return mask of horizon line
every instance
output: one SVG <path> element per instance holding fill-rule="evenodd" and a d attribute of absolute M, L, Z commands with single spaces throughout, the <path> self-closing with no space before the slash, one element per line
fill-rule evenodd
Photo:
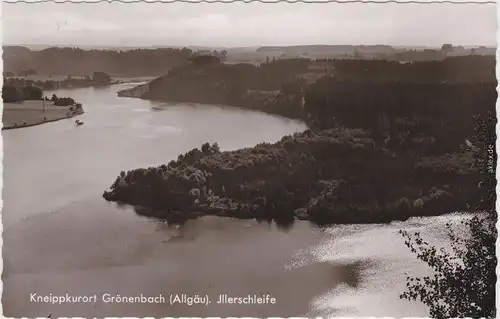
<path fill-rule="evenodd" d="M 237 46 L 211 45 L 198 45 L 194 44 L 184 45 L 163 45 L 159 44 L 141 45 L 140 44 L 134 45 L 112 44 L 98 44 L 94 45 L 90 44 L 46 44 L 12 43 L 3 43 L 1 47 L 10 47 L 17 46 L 29 48 L 30 47 L 45 47 L 49 48 L 53 47 L 66 48 L 70 47 L 73 48 L 143 48 L 147 49 L 150 48 L 207 48 L 230 49 L 240 49 L 263 48 L 267 47 L 280 48 L 305 47 L 324 46 L 386 46 L 396 48 L 400 47 L 403 48 L 422 47 L 435 48 L 439 48 L 444 44 L 450 44 L 454 47 L 477 47 L 496 48 L 498 44 L 457 44 L 446 42 L 441 43 L 443 44 L 385 44 L 381 43 L 375 44 L 325 44 L 321 43 L 309 44 L 297 44 L 275 45 L 266 44 L 256 45 L 241 45 Z"/>

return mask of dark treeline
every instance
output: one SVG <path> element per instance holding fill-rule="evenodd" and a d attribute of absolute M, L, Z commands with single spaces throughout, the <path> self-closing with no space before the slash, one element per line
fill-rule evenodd
<path fill-rule="evenodd" d="M 225 89 L 229 86 L 237 90 L 239 88 L 253 90 L 280 90 L 283 84 L 287 81 L 292 79 L 298 75 L 307 73 L 312 61 L 308 59 L 286 59 L 280 60 L 272 59 L 257 65 L 248 63 L 228 64 L 222 64 L 220 59 L 214 56 L 199 56 L 189 59 L 188 63 L 176 67 L 171 70 L 167 74 L 152 81 L 151 84 L 152 91 L 157 87 L 163 86 L 165 81 L 168 81 L 170 86 L 176 85 L 178 79 L 179 83 L 187 77 L 190 81 L 193 78 L 199 82 L 208 80 L 213 81 L 217 81 L 225 84 Z"/>
<path fill-rule="evenodd" d="M 106 199 L 154 208 L 146 214 L 175 219 L 190 218 L 205 214 L 274 220 L 287 226 L 295 219 L 307 219 L 319 224 L 384 222 L 416 216 L 443 214 L 472 207 L 485 207 L 492 204 L 480 202 L 485 188 L 478 185 L 485 179 L 473 164 L 478 153 L 487 152 L 476 145 L 478 134 L 475 130 L 477 122 L 495 113 L 496 83 L 491 77 L 495 69 L 489 57 L 465 57 L 436 62 L 415 63 L 411 66 L 391 62 L 367 61 L 331 62 L 341 65 L 339 75 L 326 76 L 313 83 L 301 82 L 297 85 L 284 85 L 298 78 L 303 70 L 312 71 L 311 62 L 300 60 L 267 62 L 276 69 L 282 63 L 290 63 L 299 71 L 295 74 L 276 71 L 273 86 L 281 82 L 281 91 L 304 98 L 304 104 L 283 103 L 283 107 L 301 107 L 303 116 L 311 125 L 311 131 L 285 137 L 279 143 L 259 145 L 253 148 L 229 152 L 220 152 L 217 147 L 206 145 L 180 156 L 178 160 L 160 167 L 122 172 L 109 192 L 104 193 Z M 235 93 L 235 82 L 243 94 L 248 95 L 248 89 L 258 84 L 252 77 L 243 79 L 243 75 L 271 67 L 242 65 L 222 66 L 211 60 L 206 65 L 194 68 L 190 66 L 175 69 L 168 75 L 152 82 L 149 94 L 157 98 L 189 98 L 189 91 L 199 103 L 208 96 L 211 102 L 221 98 L 226 93 Z M 375 70 L 371 76 L 363 78 L 367 68 Z M 175 92 L 182 89 L 181 83 L 187 85 L 186 92 Z M 316 70 L 329 65 L 323 61 Z M 494 131 L 494 123 L 487 128 Z"/>
<path fill-rule="evenodd" d="M 206 63 L 201 55 L 198 59 L 174 68 L 165 75 L 153 80 L 150 84 L 149 95 L 144 98 L 170 100 L 207 99 L 206 103 L 215 102 L 233 104 L 248 90 L 272 91 L 285 91 L 284 93 L 300 93 L 305 86 L 306 82 L 312 82 L 323 75 L 331 75 L 340 81 L 385 82 L 426 83 L 447 82 L 445 83 L 496 82 L 494 57 L 481 56 L 454 57 L 439 61 L 416 62 L 405 64 L 389 61 L 367 60 L 311 60 L 302 58 L 277 60 L 269 60 L 259 65 L 247 64 L 221 64 L 217 58 L 213 57 Z"/>
<path fill-rule="evenodd" d="M 415 83 L 401 82 L 389 83 L 351 82 L 325 77 L 307 88 L 305 110 L 309 113 L 315 126 L 321 128 L 327 128 L 339 124 L 351 127 L 362 128 L 377 134 L 377 142 L 385 141 L 386 145 L 410 151 L 422 143 L 427 145 L 427 151 L 431 154 L 455 152 L 466 138 L 471 138 L 475 124 L 472 118 L 478 114 L 484 114 L 493 110 L 497 96 L 495 83 Z"/>
<path fill-rule="evenodd" d="M 43 92 L 40 88 L 33 86 L 24 86 L 8 85 L 4 85 L 2 91 L 2 96 L 3 102 L 10 103 L 23 101 L 28 100 L 41 100 L 43 97 Z"/>
<path fill-rule="evenodd" d="M 43 90 L 48 89 L 54 89 L 50 86 L 51 82 L 43 83 L 39 86 L 32 82 L 34 81 L 27 81 L 23 79 L 10 78 L 6 80 L 4 77 L 4 84 L 2 90 L 2 101 L 8 103 L 12 103 L 33 100 L 44 100 L 53 102 L 57 106 L 69 106 L 77 104 L 72 98 L 60 98 L 53 94 L 51 98 L 46 97 Z"/>
<path fill-rule="evenodd" d="M 100 50 L 84 50 L 77 48 L 63 48 L 53 47 L 39 51 L 33 51 L 23 47 L 4 47 L 3 59 L 4 63 L 4 71 L 16 74 L 22 73 L 29 69 L 34 70 L 40 75 L 89 75 L 98 70 L 112 75 L 135 76 L 159 75 L 167 73 L 169 69 L 183 62 L 193 54 L 192 50 L 167 48 L 155 49 L 140 49 L 124 51 Z"/>
<path fill-rule="evenodd" d="M 496 61 L 494 56 L 462 56 L 460 57 L 450 57 L 440 61 L 427 61 L 403 63 L 395 61 L 371 60 L 324 60 L 334 65 L 336 75 L 343 80 L 352 80 L 354 81 L 363 80 L 398 82 L 399 81 L 417 83 L 454 82 L 496 82 L 496 78 L 495 69 Z"/>
<path fill-rule="evenodd" d="M 73 98 L 67 97 L 57 97 L 54 93 L 51 98 L 45 97 L 43 95 L 43 91 L 39 88 L 35 86 L 26 86 L 4 85 L 2 92 L 2 98 L 3 102 L 8 103 L 12 103 L 33 100 L 42 100 L 49 101 L 53 102 L 55 106 L 71 106 L 77 104 Z"/>

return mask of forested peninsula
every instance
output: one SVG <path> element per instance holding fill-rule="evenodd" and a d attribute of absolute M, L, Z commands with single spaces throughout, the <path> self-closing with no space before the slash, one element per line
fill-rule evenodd
<path fill-rule="evenodd" d="M 116 180 L 103 195 L 107 200 L 134 205 L 138 213 L 179 222 L 205 215 L 212 215 L 273 221 L 283 226 L 291 225 L 295 219 L 309 220 L 319 225 L 346 223 L 379 223 L 419 216 L 437 215 L 466 210 L 470 207 L 490 208 L 495 200 L 483 201 L 485 190 L 494 186 L 494 178 L 488 165 L 496 160 L 495 145 L 489 144 L 495 134 L 495 110 L 496 96 L 495 58 L 490 56 L 466 56 L 434 61 L 405 63 L 363 60 L 319 60 L 297 59 L 270 61 L 257 65 L 244 64 L 228 65 L 213 57 L 193 57 L 166 74 L 140 87 L 118 94 L 156 100 L 233 105 L 304 120 L 311 127 L 307 131 L 283 138 L 275 144 L 263 143 L 251 148 L 225 152 L 216 145 L 205 144 L 160 167 L 142 168 L 120 173 Z"/>

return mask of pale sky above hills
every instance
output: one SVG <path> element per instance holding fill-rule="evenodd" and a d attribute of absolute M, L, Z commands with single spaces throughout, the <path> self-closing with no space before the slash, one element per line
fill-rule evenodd
<path fill-rule="evenodd" d="M 137 4 L 104 3 L 90 4 L 47 3 L 39 4 L 7 4 L 3 3 L 3 36 L 5 44 L 40 44 L 63 45 L 124 46 L 176 45 L 227 46 L 293 45 L 298 44 L 373 44 L 438 46 L 444 43 L 467 45 L 494 45 L 496 41 L 497 13 L 494 5 L 470 5 L 436 4 L 421 5 L 375 4 L 266 4 L 258 3 L 242 4 L 186 4 L 182 3 L 164 4 L 143 3 Z"/>

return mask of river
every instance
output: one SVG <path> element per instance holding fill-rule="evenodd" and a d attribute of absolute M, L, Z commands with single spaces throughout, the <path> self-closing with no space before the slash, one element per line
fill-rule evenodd
<path fill-rule="evenodd" d="M 319 231 L 306 222 L 298 222 L 288 231 L 252 221 L 208 217 L 188 222 L 182 229 L 173 229 L 162 223 L 138 216 L 131 210 L 105 201 L 101 196 L 122 170 L 166 164 L 178 155 L 206 142 L 218 142 L 222 150 L 230 150 L 278 140 L 284 135 L 304 130 L 306 126 L 299 122 L 251 111 L 216 106 L 159 103 L 115 96 L 117 90 L 133 86 L 126 84 L 103 88 L 91 88 L 46 92 L 72 97 L 83 104 L 86 113 L 79 117 L 86 124 L 77 127 L 72 119 L 21 129 L 3 131 L 4 158 L 3 193 L 3 238 L 4 242 L 3 303 L 4 314 L 9 317 L 64 316 L 68 317 L 145 316 L 252 316 L 256 317 L 329 315 L 356 316 L 428 316 L 427 310 L 422 304 L 403 301 L 398 298 L 405 285 L 405 274 L 423 274 L 427 268 L 406 249 L 397 229 L 416 229 L 436 240 L 444 239 L 443 226 L 453 216 L 411 220 L 387 225 L 345 226 Z M 129 304 L 107 303 L 100 299 L 103 293 L 125 296 L 166 296 L 170 294 L 207 295 L 214 301 L 208 305 Z M 276 304 L 242 305 L 216 303 L 219 294 L 239 296 L 268 294 L 276 299 Z M 66 295 L 97 296 L 97 302 L 53 304 L 32 301 L 31 296 Z"/>

